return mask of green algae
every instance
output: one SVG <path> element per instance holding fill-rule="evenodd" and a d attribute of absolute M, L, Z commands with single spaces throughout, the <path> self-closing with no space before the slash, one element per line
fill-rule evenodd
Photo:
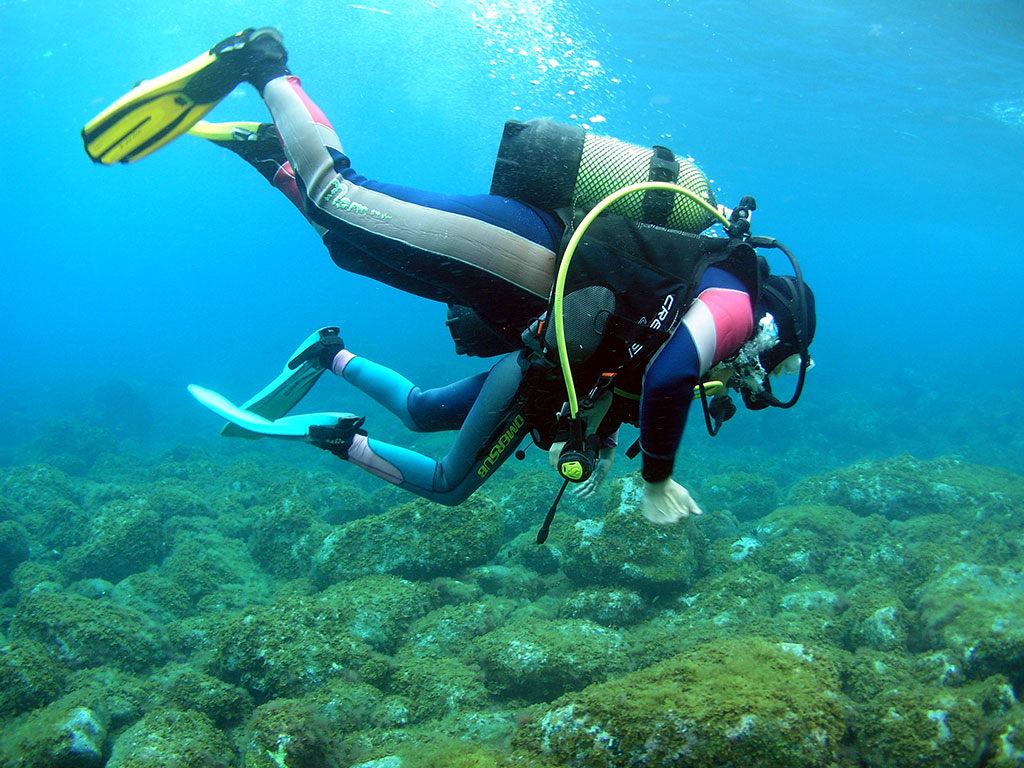
<path fill-rule="evenodd" d="M 253 529 L 247 544 L 249 553 L 260 566 L 273 575 L 282 578 L 295 578 L 309 575 L 312 565 L 312 557 L 320 547 L 330 529 L 308 504 L 297 499 L 288 498 L 271 507 L 254 509 Z"/>
<path fill-rule="evenodd" d="M 214 644 L 219 674 L 226 679 L 244 687 L 259 701 L 285 696 L 294 696 L 312 692 L 335 679 L 358 679 L 373 683 L 385 678 L 388 664 L 374 653 L 369 646 L 334 626 L 335 613 L 315 598 L 291 598 L 253 609 L 232 617 L 217 627 Z"/>
<path fill-rule="evenodd" d="M 259 569 L 247 551 L 243 542 L 218 534 L 204 533 L 180 536 L 161 564 L 159 572 L 185 592 L 198 608 L 203 599 L 214 596 L 219 606 L 221 600 L 237 607 L 266 598 L 269 582 L 267 575 Z"/>
<path fill-rule="evenodd" d="M 166 654 L 166 639 L 162 629 L 139 612 L 99 600 L 92 600 L 68 593 L 48 592 L 33 592 L 20 601 L 11 625 L 11 639 L 33 642 L 47 650 L 53 659 L 73 669 L 111 665 L 126 669 L 144 669 L 162 661 Z"/>
<path fill-rule="evenodd" d="M 147 714 L 121 734 L 116 741 L 105 768 L 161 768 L 172 765 L 178 768 L 234 768 L 237 758 L 235 747 L 227 737 L 219 731 L 205 715 L 192 711 L 184 711 L 168 708 L 157 708 Z"/>
<path fill-rule="evenodd" d="M 865 765 L 878 767 L 894 765 L 922 768 L 939 765 L 967 765 L 978 764 L 988 742 L 987 722 L 993 722 L 1007 713 L 1013 702 L 1013 695 L 1003 679 L 994 678 L 953 691 L 943 691 L 910 684 L 883 692 L 859 707 L 856 730 L 859 757 Z"/>
<path fill-rule="evenodd" d="M 4 734 L 0 747 L 0 756 L 9 768 L 55 768 L 59 766 L 101 766 L 106 753 L 110 719 L 102 703 L 82 701 L 78 695 L 70 694 L 30 713 Z"/>
<path fill-rule="evenodd" d="M 12 573 L 20 564 L 29 558 L 29 534 L 20 523 L 12 520 L 2 520 L 0 524 L 0 585 L 7 584 Z"/>
<path fill-rule="evenodd" d="M 367 574 L 384 573 L 410 578 L 428 578 L 453 574 L 464 568 L 485 563 L 496 554 L 502 542 L 503 520 L 500 508 L 484 494 L 477 494 L 458 507 L 448 507 L 419 499 L 402 504 L 373 518 L 356 520 L 336 527 L 326 538 L 314 559 L 314 575 L 321 586 Z"/>
<path fill-rule="evenodd" d="M 480 667 L 453 658 L 427 659 L 419 656 L 402 654 L 397 658 L 389 676 L 389 687 L 408 701 L 409 721 L 415 723 L 441 718 L 453 713 L 465 711 L 485 711 L 489 705 L 489 695 L 484 683 L 484 675 Z"/>
<path fill-rule="evenodd" d="M 66 666 L 53 658 L 47 645 L 30 641 L 5 645 L 0 651 L 0 716 L 10 716 L 40 707 L 54 700 L 63 690 L 69 671 Z"/>
<path fill-rule="evenodd" d="M 516 607 L 513 601 L 497 598 L 489 598 L 480 602 L 468 602 L 456 605 L 443 606 L 413 623 L 405 639 L 405 652 L 430 659 L 440 659 L 467 654 L 473 639 L 494 630 L 511 616 Z"/>
<path fill-rule="evenodd" d="M 28 534 L 31 556 L 13 569 L 0 624 L 0 697 L 5 765 L 51 765 L 67 746 L 65 724 L 89 734 L 103 759 L 133 766 L 157 759 L 259 766 L 348 765 L 389 756 L 402 765 L 773 765 L 912 765 L 1009 766 L 1024 752 L 1021 683 L 1019 574 L 1024 566 L 1019 477 L 955 462 L 877 462 L 827 475 L 862 505 L 852 510 L 835 504 L 827 483 L 754 520 L 723 511 L 687 527 L 650 527 L 638 513 L 635 476 L 608 484 L 598 504 L 570 502 L 556 520 L 547 546 L 534 545 L 536 515 L 550 500 L 550 477 L 541 471 L 509 476 L 461 509 L 407 501 L 393 489 L 344 501 L 359 492 L 325 472 L 299 470 L 261 458 L 218 463 L 202 452 L 171 452 L 151 469 L 103 459 L 89 474 L 72 476 L 41 464 L 9 471 L 0 480 L 16 497 L 1 509 Z M 742 499 L 763 477 L 729 473 L 714 476 L 718 497 Z M 897 479 L 909 488 L 894 497 L 874 489 Z M 115 551 L 119 528 L 138 532 L 119 539 L 132 558 Z M 174 728 L 192 729 L 195 738 L 183 744 Z"/>
<path fill-rule="evenodd" d="M 697 528 L 689 521 L 673 526 L 655 526 L 644 520 L 640 513 L 639 498 L 640 481 L 635 475 L 614 482 L 609 507 L 602 518 L 575 521 L 565 540 L 561 565 L 562 571 L 576 584 L 589 585 L 624 586 L 653 593 L 682 589 L 690 583 L 697 572 L 700 537 Z"/>
<path fill-rule="evenodd" d="M 346 768 L 354 757 L 353 749 L 332 729 L 330 720 L 311 702 L 301 699 L 276 699 L 258 707 L 247 724 L 243 750 L 242 768 Z"/>
<path fill-rule="evenodd" d="M 778 485 L 774 479 L 759 474 L 747 472 L 731 472 L 723 474 L 711 475 L 703 479 L 701 485 L 701 498 L 705 507 L 710 510 L 729 510 L 739 521 L 750 521 L 758 519 L 771 512 L 775 507 L 779 492 Z"/>
<path fill-rule="evenodd" d="M 527 620 L 513 621 L 490 632 L 474 641 L 475 653 L 485 672 L 488 686 L 503 695 L 522 698 L 529 701 L 543 700 L 626 671 L 632 666 L 627 639 L 619 632 L 585 620 L 564 619 L 560 620 Z"/>
<path fill-rule="evenodd" d="M 952 456 L 923 462 L 909 455 L 887 460 L 860 462 L 822 477 L 809 478 L 797 484 L 790 494 L 790 500 L 799 503 L 825 503 L 844 507 L 859 515 L 878 514 L 891 519 L 902 520 L 922 515 L 952 513 L 963 519 L 980 516 L 1013 516 L 1024 504 L 1024 479 L 1004 470 L 968 464 Z"/>
<path fill-rule="evenodd" d="M 753 638 L 708 644 L 610 682 L 595 685 L 542 707 L 536 720 L 520 729 L 515 743 L 569 766 L 697 766 L 741 764 L 751 766 L 825 766 L 836 759 L 844 730 L 843 712 L 838 699 L 838 675 L 833 665 L 805 647 L 786 648 Z"/>
<path fill-rule="evenodd" d="M 1024 684 L 1024 625 L 1020 622 L 1024 611 L 1024 574 L 1016 569 L 958 563 L 921 587 L 918 598 L 920 641 L 931 648 L 948 648 L 958 653 L 968 675 L 974 678 L 1004 672 L 1018 685 Z"/>
<path fill-rule="evenodd" d="M 116 604 L 142 612 L 158 623 L 165 625 L 177 619 L 183 618 L 192 612 L 193 604 L 187 592 L 179 584 L 164 576 L 152 571 L 132 573 L 120 581 L 108 593 Z"/>
<path fill-rule="evenodd" d="M 559 764 L 550 762 L 538 757 L 521 753 L 517 754 L 494 748 L 436 736 L 418 742 L 414 747 L 408 746 L 396 750 L 402 768 L 558 768 Z"/>
<path fill-rule="evenodd" d="M 153 681 L 162 687 L 167 704 L 182 710 L 194 710 L 205 715 L 217 726 L 221 728 L 236 725 L 246 718 L 253 708 L 252 696 L 245 689 L 232 685 L 185 664 L 171 664 L 153 675 Z"/>
<path fill-rule="evenodd" d="M 158 514 L 142 498 L 129 501 L 117 501 L 106 504 L 93 514 L 84 542 L 68 549 L 61 560 L 61 567 L 67 579 L 98 577 L 115 581 L 156 564 L 161 560 L 166 548 L 166 543 Z"/>
<path fill-rule="evenodd" d="M 334 585 L 322 591 L 316 598 L 324 611 L 329 611 L 335 630 L 346 632 L 377 651 L 391 653 L 402 643 L 411 624 L 425 615 L 437 604 L 438 596 L 431 588 L 414 582 L 388 575 L 373 575 Z"/>
<path fill-rule="evenodd" d="M 559 618 L 581 618 L 588 619 L 604 626 L 626 627 L 636 623 L 647 610 L 649 602 L 645 596 L 634 590 L 622 588 L 599 587 L 595 588 L 576 590 L 563 598 L 559 607 Z"/>

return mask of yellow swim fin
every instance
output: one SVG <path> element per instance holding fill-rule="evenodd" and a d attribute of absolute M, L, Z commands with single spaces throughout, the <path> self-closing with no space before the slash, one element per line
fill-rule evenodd
<path fill-rule="evenodd" d="M 262 67 L 275 66 L 286 72 L 284 65 L 287 56 L 282 45 L 280 33 L 270 27 L 246 30 L 224 40 L 186 64 L 153 79 L 143 81 L 87 123 L 81 132 L 86 152 L 93 161 L 105 165 L 133 162 L 154 152 L 193 127 L 240 83 Z"/>
<path fill-rule="evenodd" d="M 200 120 L 186 132 L 190 135 L 219 143 L 237 141 L 255 141 L 260 129 L 267 124 L 254 121 L 242 121 L 211 123 L 204 120 Z"/>

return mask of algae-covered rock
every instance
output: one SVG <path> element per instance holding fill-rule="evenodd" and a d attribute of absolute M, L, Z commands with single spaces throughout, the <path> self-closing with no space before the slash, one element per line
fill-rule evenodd
<path fill-rule="evenodd" d="M 924 462 L 909 455 L 881 461 L 863 461 L 824 476 L 809 478 L 797 484 L 789 495 L 792 503 L 827 504 L 842 506 L 859 515 L 879 514 L 896 521 L 927 514 L 947 514 L 967 520 L 980 516 L 1012 516 L 1014 508 L 1019 509 L 1024 505 L 1024 479 L 1003 470 L 971 465 L 951 457 Z"/>
<path fill-rule="evenodd" d="M 868 648 L 860 648 L 855 653 L 841 654 L 842 678 L 842 691 L 853 702 L 870 702 L 882 694 L 911 685 L 920 685 L 920 681 L 915 678 L 912 660 L 900 653 L 879 651 Z"/>
<path fill-rule="evenodd" d="M 354 751 L 332 727 L 330 720 L 321 713 L 312 701 L 303 699 L 275 699 L 258 707 L 246 727 L 242 764 L 243 768 L 345 768 L 350 765 Z"/>
<path fill-rule="evenodd" d="M 336 630 L 344 631 L 378 651 L 389 653 L 395 649 L 413 622 L 427 614 L 437 604 L 437 596 L 434 591 L 422 585 L 392 576 L 376 575 L 334 585 L 322 592 L 317 598 L 325 610 L 331 612 Z"/>
<path fill-rule="evenodd" d="M 146 489 L 146 498 L 152 510 L 164 521 L 177 517 L 205 517 L 211 514 L 210 506 L 201 487 L 195 484 L 174 478 L 164 478 L 157 481 Z"/>
<path fill-rule="evenodd" d="M 626 627 L 635 623 L 640 619 L 647 607 L 649 601 L 637 591 L 624 588 L 598 587 L 578 590 L 566 595 L 559 608 L 559 617 L 588 619 L 604 626 Z"/>
<path fill-rule="evenodd" d="M 30 641 L 6 643 L 0 650 L 0 716 L 9 716 L 40 707 L 52 701 L 63 689 L 68 673 L 67 668 L 52 657 L 45 646 Z"/>
<path fill-rule="evenodd" d="M 764 570 L 787 580 L 803 575 L 854 571 L 862 561 L 861 553 L 851 542 L 856 539 L 859 519 L 847 510 L 840 507 L 802 505 L 781 507 L 760 521 L 756 529 L 756 537 L 760 545 L 753 554 L 758 565 Z"/>
<path fill-rule="evenodd" d="M 194 601 L 221 592 L 226 588 L 229 594 L 223 598 L 229 604 L 237 603 L 242 605 L 265 594 L 267 587 L 267 579 L 247 552 L 243 543 L 217 534 L 203 534 L 179 538 L 161 566 L 159 573 L 172 581 Z"/>
<path fill-rule="evenodd" d="M 763 636 L 775 639 L 801 643 L 836 646 L 843 632 L 841 617 L 847 607 L 845 597 L 827 588 L 827 581 L 813 575 L 799 577 L 784 583 L 775 611 L 766 627 L 758 630 Z"/>
<path fill-rule="evenodd" d="M 249 714 L 253 707 L 252 697 L 243 689 L 220 680 L 184 664 L 174 664 L 154 676 L 164 689 L 168 703 L 181 710 L 190 709 L 200 712 L 210 718 L 213 723 L 221 727 L 237 724 Z"/>
<path fill-rule="evenodd" d="M 158 516 L 142 498 L 129 501 L 117 501 L 106 504 L 91 520 L 86 538 L 81 544 L 70 548 L 66 551 L 60 565 L 67 577 L 71 579 L 97 577 L 115 582 L 130 574 L 144 570 L 162 559 L 166 546 Z"/>
<path fill-rule="evenodd" d="M 934 766 L 979 766 L 987 743 L 988 720 L 996 720 L 1007 713 L 1014 702 L 1012 692 L 1002 678 L 992 678 L 961 688 L 934 688 L 909 684 L 882 693 L 858 708 L 853 728 L 857 754 L 861 765 L 883 768 L 898 766 L 910 768 L 930 768 Z"/>
<path fill-rule="evenodd" d="M 523 600 L 535 599 L 545 591 L 545 584 L 535 572 L 518 565 L 494 565 L 490 564 L 473 568 L 468 574 L 480 587 L 482 591 L 488 594 Z"/>
<path fill-rule="evenodd" d="M 702 483 L 701 497 L 704 508 L 712 510 L 728 510 L 740 521 L 750 521 L 755 520 L 771 512 L 776 504 L 778 493 L 777 483 L 771 478 L 759 474 L 744 472 L 732 472 L 705 477 Z"/>
<path fill-rule="evenodd" d="M 13 768 L 95 768 L 103 766 L 110 725 L 110 718 L 101 702 L 88 702 L 73 694 L 64 697 L 41 709 L 31 713 L 11 730 L 3 741 L 2 754 L 4 765 Z"/>
<path fill-rule="evenodd" d="M 137 721 L 145 713 L 161 701 L 164 692 L 158 683 L 149 677 L 148 673 L 135 674 L 108 666 L 74 671 L 69 678 L 67 688 L 70 692 L 65 698 L 77 700 L 82 706 L 103 711 L 109 718 L 111 732 L 118 731 Z"/>
<path fill-rule="evenodd" d="M 488 687 L 497 692 L 534 701 L 548 699 L 624 672 L 631 667 L 626 640 L 619 632 L 584 620 L 565 619 L 561 620 L 522 620 L 510 622 L 473 642 L 480 662 L 486 674 Z"/>
<path fill-rule="evenodd" d="M 403 650 L 418 656 L 439 659 L 462 655 L 467 652 L 473 639 L 489 632 L 505 622 L 515 609 L 515 604 L 508 599 L 489 598 L 482 602 L 465 603 L 452 606 L 443 606 L 415 622 L 408 632 Z"/>
<path fill-rule="evenodd" d="M 0 588 L 6 588 L 10 583 L 10 576 L 17 566 L 29 558 L 29 537 L 27 532 L 20 523 L 10 520 L 0 521 Z"/>
<path fill-rule="evenodd" d="M 367 683 L 337 679 L 315 692 L 312 697 L 316 702 L 320 711 L 331 721 L 332 727 L 345 732 L 354 732 L 368 729 L 379 724 L 378 711 L 385 698 L 385 694 L 379 689 Z"/>
<path fill-rule="evenodd" d="M 924 684 L 936 686 L 957 686 L 962 685 L 965 679 L 962 662 L 954 652 L 944 649 L 939 651 L 926 652 L 915 654 L 912 660 L 912 668 L 915 679 Z"/>
<path fill-rule="evenodd" d="M 60 549 L 83 542 L 87 532 L 88 516 L 81 506 L 81 496 L 75 484 L 67 474 L 45 463 L 12 468 L 5 472 L 0 471 L 0 493 L 17 504 L 18 518 L 32 537 L 48 549 Z"/>
<path fill-rule="evenodd" d="M 69 474 L 78 476 L 85 475 L 105 454 L 109 455 L 117 449 L 114 433 L 101 427 L 70 419 L 57 419 L 44 428 L 27 448 L 26 453 L 33 461 L 44 462 Z"/>
<path fill-rule="evenodd" d="M 670 526 L 654 525 L 643 518 L 640 509 L 641 481 L 634 475 L 614 482 L 612 497 L 616 502 L 600 520 L 589 519 L 576 522 L 565 543 L 561 565 L 563 572 L 577 584 L 591 586 L 595 584 L 629 587 L 648 592 L 683 589 L 692 581 L 697 571 L 698 559 L 698 533 L 691 520 Z"/>
<path fill-rule="evenodd" d="M 530 755 L 476 742 L 476 740 L 461 740 L 441 734 L 417 734 L 415 738 L 406 743 L 400 743 L 395 750 L 396 754 L 350 767 L 355 768 L 565 768 L 560 765 Z"/>
<path fill-rule="evenodd" d="M 102 600 L 93 600 L 69 593 L 33 592 L 19 603 L 11 625 L 10 635 L 12 639 L 33 642 L 46 649 L 54 659 L 74 669 L 111 665 L 119 668 L 140 670 L 162 662 L 166 652 L 163 630 L 138 611 L 117 606 Z"/>
<path fill-rule="evenodd" d="M 116 738 L 110 758 L 104 768 L 166 768 L 170 766 L 185 768 L 235 768 L 237 757 L 236 750 L 228 738 L 215 727 L 208 717 L 198 712 L 159 708 L 150 712 Z"/>
<path fill-rule="evenodd" d="M 133 574 L 123 579 L 111 588 L 109 596 L 116 604 L 142 612 L 160 624 L 165 624 L 184 617 L 190 613 L 192 605 L 189 596 L 181 586 L 170 579 L 155 572 L 147 571 Z"/>
<path fill-rule="evenodd" d="M 253 528 L 248 543 L 248 550 L 256 562 L 270 573 L 281 578 L 295 578 L 308 575 L 312 564 L 312 557 L 319 549 L 330 529 L 306 503 L 294 498 L 286 498 L 269 507 L 259 509 L 256 513 Z"/>
<path fill-rule="evenodd" d="M 35 560 L 27 560 L 18 565 L 10 575 L 10 579 L 14 586 L 18 598 L 22 599 L 33 591 L 60 591 L 64 582 L 64 578 L 60 571 L 55 565 Z"/>
<path fill-rule="evenodd" d="M 506 537 L 511 538 L 526 533 L 536 549 L 536 532 L 543 522 L 546 510 L 557 494 L 558 486 L 550 469 L 526 468 L 509 473 L 507 465 L 499 475 L 488 481 L 487 492 L 498 504 L 504 515 Z M 573 495 L 566 493 L 560 502 L 558 516 L 571 519 L 587 506 L 598 502 L 597 498 L 583 503 Z"/>
<path fill-rule="evenodd" d="M 323 585 L 375 573 L 387 573 L 408 578 L 425 578 L 453 574 L 462 569 L 487 562 L 498 550 L 502 541 L 504 521 L 500 508 L 485 495 L 478 493 L 457 507 L 448 507 L 418 499 L 398 506 L 379 515 L 357 520 L 335 527 L 323 542 L 314 559 L 314 573 L 318 582 Z"/>
<path fill-rule="evenodd" d="M 216 651 L 219 636 L 225 625 L 234 620 L 236 614 L 224 612 L 214 612 L 201 615 L 191 616 L 168 623 L 166 629 L 169 643 L 175 651 L 187 655 L 196 653 L 208 657 L 213 655 Z"/>
<path fill-rule="evenodd" d="M 838 681 L 834 666 L 804 648 L 785 648 L 756 639 L 725 640 L 702 646 L 626 676 L 563 696 L 541 711 L 539 718 L 520 729 L 514 743 L 571 768 L 598 768 L 675 766 L 698 768 L 729 765 L 756 768 L 823 768 L 836 762 L 844 729 L 843 713 L 837 696 Z"/>
<path fill-rule="evenodd" d="M 297 498 L 309 506 L 321 520 L 329 525 L 337 525 L 374 514 L 409 499 L 404 492 L 391 485 L 380 487 L 372 493 L 368 493 L 350 482 L 340 478 L 337 472 L 307 469 L 289 474 L 282 483 L 283 498 Z"/>
<path fill-rule="evenodd" d="M 19 503 L 26 511 L 39 513 L 51 508 L 65 504 L 79 506 L 80 498 L 73 482 L 67 474 L 51 466 L 44 464 L 36 464 L 10 468 L 0 472 L 0 494 Z"/>
<path fill-rule="evenodd" d="M 987 756 L 986 768 L 1021 768 L 1024 764 L 1024 705 L 1017 704 L 1001 720 L 991 735 Z"/>
<path fill-rule="evenodd" d="M 631 629 L 630 636 L 636 647 L 635 654 L 638 666 L 647 666 L 699 645 L 726 636 L 757 634 L 770 635 L 774 632 L 773 617 L 783 591 L 779 577 L 763 572 L 748 563 L 739 568 L 698 580 L 686 594 L 670 601 L 660 601 L 656 604 L 660 609 L 644 622 Z"/>
<path fill-rule="evenodd" d="M 846 631 L 847 648 L 852 651 L 865 646 L 882 651 L 906 650 L 911 617 L 909 611 L 897 595 L 888 589 L 871 582 L 865 582 L 846 593 L 849 606 L 842 618 Z"/>
<path fill-rule="evenodd" d="M 408 699 L 410 722 L 421 722 L 428 719 L 441 718 L 461 710 L 470 711 L 481 711 L 487 709 L 488 695 L 481 672 L 456 659 L 427 659 L 409 654 L 398 656 L 390 677 L 390 689 Z"/>
<path fill-rule="evenodd" d="M 253 608 L 222 623 L 216 630 L 215 645 L 220 674 L 246 688 L 260 702 L 277 697 L 290 697 L 306 695 L 335 680 L 362 680 L 372 683 L 378 682 L 386 675 L 387 665 L 367 645 L 339 627 L 339 605 L 321 598 L 296 596 L 278 600 L 269 605 Z"/>
<path fill-rule="evenodd" d="M 977 678 L 999 673 L 1007 675 L 1017 684 L 1024 683 L 1024 575 L 1013 569 L 960 563 L 924 584 L 919 591 L 917 605 L 923 640 L 933 648 L 950 648 L 959 655 L 968 676 Z"/>

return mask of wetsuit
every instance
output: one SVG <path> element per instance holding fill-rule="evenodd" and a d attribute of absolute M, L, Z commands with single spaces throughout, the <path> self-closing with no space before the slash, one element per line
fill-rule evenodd
<path fill-rule="evenodd" d="M 426 298 L 471 307 L 497 326 L 519 323 L 546 310 L 562 226 L 555 216 L 518 201 L 490 195 L 447 196 L 371 181 L 355 173 L 329 121 L 304 93 L 296 76 L 275 77 L 262 89 L 288 159 L 271 180 L 295 202 L 321 234 L 335 262 L 343 268 Z M 414 431 L 460 430 L 450 450 L 440 461 L 357 434 L 346 459 L 374 474 L 426 498 L 446 504 L 458 504 L 481 485 L 510 454 L 531 428 L 518 408 L 532 396 L 522 353 L 506 355 L 489 371 L 438 389 L 423 391 L 393 371 L 344 350 L 333 359 L 332 370 L 388 408 Z M 751 299 L 736 277 L 713 267 L 702 276 L 698 297 L 686 311 L 681 323 L 651 362 L 644 378 L 640 415 L 645 480 L 660 480 L 671 475 L 672 460 L 682 434 L 694 384 L 714 363 L 735 352 L 753 331 Z"/>

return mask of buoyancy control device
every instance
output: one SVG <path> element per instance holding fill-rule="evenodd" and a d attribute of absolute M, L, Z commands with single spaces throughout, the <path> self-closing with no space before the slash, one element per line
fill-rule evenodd
<path fill-rule="evenodd" d="M 622 196 L 604 209 L 608 214 L 684 232 L 699 233 L 716 222 L 714 196 L 704 172 L 689 158 L 680 157 L 664 146 L 643 147 L 589 132 L 581 127 L 538 118 L 526 122 L 508 121 L 505 125 L 495 163 L 490 193 L 516 199 L 550 212 L 584 213 L 619 189 L 639 182 L 665 182 L 688 189 L 690 196 L 659 188 L 644 189 L 642 194 Z M 518 335 L 510 335 L 490 326 L 471 308 L 451 304 L 446 322 L 459 355 L 487 357 L 507 353 L 519 347 Z"/>

